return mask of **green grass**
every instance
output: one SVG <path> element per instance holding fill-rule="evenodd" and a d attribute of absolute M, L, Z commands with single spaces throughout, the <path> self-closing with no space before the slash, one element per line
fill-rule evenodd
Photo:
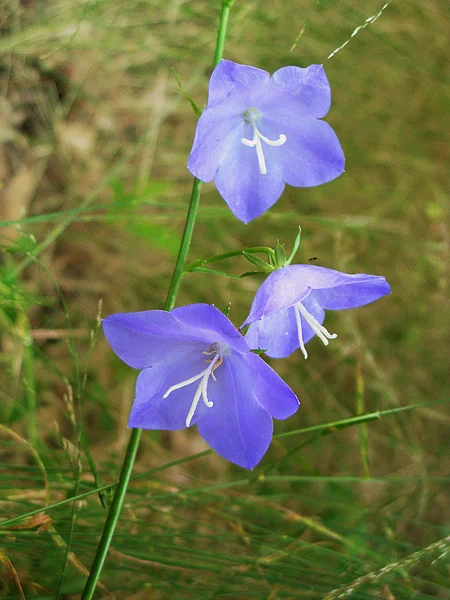
<path fill-rule="evenodd" d="M 285 242 L 289 253 L 299 225 L 303 228 L 298 263 L 317 255 L 317 264 L 347 271 L 386 275 L 393 294 L 366 308 L 327 315 L 328 327 L 340 335 L 327 349 L 312 339 L 307 362 L 299 354 L 273 364 L 303 402 L 297 416 L 276 424 L 277 436 L 262 463 L 252 473 L 241 471 L 208 450 L 195 431 L 144 433 L 128 495 L 102 576 L 97 597 L 125 599 L 344 599 L 422 600 L 448 597 L 449 475 L 447 466 L 449 321 L 448 306 L 448 147 L 446 136 L 450 90 L 447 51 L 448 8 L 445 2 L 391 2 L 375 22 L 350 35 L 383 8 L 384 2 L 280 0 L 257 2 L 237 0 L 232 12 L 225 57 L 272 71 L 288 64 L 324 63 L 334 98 L 327 120 L 338 133 L 347 158 L 347 171 L 339 180 L 318 188 L 288 190 L 272 210 L 246 227 L 232 216 L 212 185 L 205 185 L 189 260 L 247 247 Z M 205 102 L 221 2 L 148 0 L 76 2 L 66 0 L 20 3 L 9 0 L 1 5 L 0 80 L 2 87 L 0 245 L 0 521 L 0 598 L 22 598 L 79 598 L 93 559 L 128 440 L 127 422 L 136 375 L 113 355 L 99 330 L 99 318 L 116 311 L 161 308 L 166 296 L 192 182 L 185 166 L 197 119 L 172 72 L 198 107 Z M 258 280 L 213 277 L 196 272 L 185 276 L 177 303 L 212 302 L 221 307 L 232 301 L 231 319 L 237 324 L 246 317 Z M 249 269 L 242 258 L 216 266 L 236 276 Z"/>

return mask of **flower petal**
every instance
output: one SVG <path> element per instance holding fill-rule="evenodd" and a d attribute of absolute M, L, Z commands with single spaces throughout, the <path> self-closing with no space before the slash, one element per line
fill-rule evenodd
<path fill-rule="evenodd" d="M 170 387 L 200 373 L 206 368 L 205 357 L 202 353 L 204 346 L 198 345 L 193 345 L 187 350 L 168 356 L 153 367 L 144 369 L 139 375 L 137 380 L 135 397 L 128 423 L 129 427 L 136 427 L 146 429 L 176 430 L 186 428 L 186 421 L 199 381 L 172 392 L 167 398 L 162 398 Z M 192 425 L 196 422 L 204 405 L 200 402 L 192 420 Z"/>
<path fill-rule="evenodd" d="M 209 182 L 214 179 L 218 166 L 223 162 L 229 151 L 229 147 L 233 139 L 241 139 L 247 126 L 241 115 L 246 111 L 246 106 L 242 101 L 240 96 L 229 97 L 226 103 L 222 103 L 204 111 L 198 121 L 192 149 L 188 161 L 187 167 L 192 174 L 203 182 Z"/>
<path fill-rule="evenodd" d="M 298 116 L 308 116 L 318 118 L 322 118 L 328 113 L 331 103 L 331 93 L 329 83 L 322 65 L 315 64 L 306 68 L 302 68 L 295 66 L 289 66 L 280 69 L 273 74 L 268 85 L 288 94 L 294 96 L 298 106 L 297 112 Z"/>
<path fill-rule="evenodd" d="M 250 324 L 245 337 L 250 348 L 264 350 L 266 354 L 272 358 L 283 358 L 288 356 L 294 352 L 299 346 L 294 309 L 288 308 L 273 313 L 265 317 Z"/>
<path fill-rule="evenodd" d="M 296 396 L 292 390 L 274 370 L 259 356 L 253 353 L 249 353 L 244 356 L 245 360 L 257 375 L 254 392 L 257 399 L 264 409 L 274 418 L 282 420 L 288 418 L 296 412 L 299 406 L 299 402 Z"/>
<path fill-rule="evenodd" d="M 242 144 L 241 140 L 238 136 L 232 141 L 226 157 L 218 169 L 215 178 L 215 184 L 219 192 L 237 218 L 246 223 L 260 216 L 274 204 L 280 198 L 285 186 L 279 162 L 273 154 L 281 149 L 264 145 L 263 150 L 267 166 L 267 174 L 261 174 L 255 149 Z"/>
<path fill-rule="evenodd" d="M 273 432 L 273 424 L 271 416 L 258 402 L 253 392 L 255 376 L 253 371 L 239 355 L 230 355 L 215 372 L 217 380 L 208 387 L 208 397 L 215 405 L 211 408 L 205 408 L 199 416 L 197 425 L 200 434 L 211 447 L 219 454 L 228 460 L 244 468 L 252 469 L 261 459 L 269 447 Z"/>
<path fill-rule="evenodd" d="M 176 308 L 170 312 L 180 324 L 183 331 L 191 330 L 203 339 L 207 339 L 210 343 L 223 342 L 227 344 L 239 352 L 244 353 L 249 351 L 248 346 L 243 336 L 225 315 L 213 305 L 199 303 Z"/>
<path fill-rule="evenodd" d="M 293 306 L 273 313 L 255 322 L 251 323 L 245 337 L 249 347 L 253 349 L 257 348 L 265 350 L 265 354 L 272 358 L 286 358 L 300 347 L 297 326 L 294 309 Z M 313 297 L 314 292 L 301 301 L 309 313 L 322 325 L 325 317 L 325 311 Z M 315 336 L 315 332 L 301 315 L 302 335 L 304 345 Z"/>
<path fill-rule="evenodd" d="M 286 111 L 282 114 L 272 113 L 264 119 L 265 131 L 269 131 L 269 137 L 277 136 L 282 132 L 286 137 L 286 142 L 278 149 L 277 158 L 280 164 L 284 181 L 290 185 L 298 187 L 309 187 L 324 184 L 336 178 L 344 172 L 345 164 L 345 158 L 339 141 L 334 131 L 325 121 L 309 118 L 299 118 L 294 112 Z"/>
<path fill-rule="evenodd" d="M 113 314 L 105 318 L 102 323 L 105 335 L 114 352 L 127 364 L 133 368 L 142 369 L 157 363 L 186 345 L 197 341 L 215 343 L 213 336 L 205 335 L 205 331 L 197 331 L 190 327 L 180 324 L 171 313 L 159 310 L 145 311 Z"/>
<path fill-rule="evenodd" d="M 335 270 L 313 265 L 304 265 L 300 264 L 286 266 L 271 273 L 256 292 L 249 315 L 240 328 L 275 312 L 292 306 L 299 301 L 303 302 L 312 290 L 327 290 L 327 292 L 319 294 L 315 292 L 314 296 L 324 308 L 331 307 L 335 310 L 341 301 L 337 294 L 334 303 L 328 290 L 351 284 L 364 289 L 365 283 L 369 281 L 369 288 L 374 285 L 373 300 L 367 300 L 370 302 L 390 292 L 389 287 L 384 278 L 366 274 L 347 274 Z M 349 308 L 363 304 L 346 305 L 349 301 L 342 290 L 342 307 Z M 371 297 L 371 290 L 369 289 L 367 297 Z M 325 299 L 330 298 L 329 304 Z M 323 298 L 325 303 L 321 303 Z"/>
<path fill-rule="evenodd" d="M 335 310 L 341 310 L 353 308 L 365 305 L 375 301 L 385 295 L 390 294 L 390 287 L 383 276 L 370 276 L 364 275 L 365 279 L 351 280 L 346 284 L 332 288 L 314 291 L 311 295 L 320 305 L 326 309 Z M 351 275 L 347 277 L 357 277 Z"/>
<path fill-rule="evenodd" d="M 209 109 L 234 93 L 245 93 L 246 90 L 265 85 L 270 80 L 270 74 L 263 70 L 253 67 L 236 63 L 232 61 L 223 59 L 218 63 L 213 72 L 210 79 L 209 86 L 208 100 L 206 108 Z"/>
<path fill-rule="evenodd" d="M 249 315 L 241 327 L 268 316 L 276 312 L 294 305 L 305 297 L 311 292 L 311 288 L 303 275 L 304 271 L 302 267 L 307 267 L 310 265 L 291 265 L 276 270 L 270 274 L 261 285 L 257 291 L 254 298 Z"/>

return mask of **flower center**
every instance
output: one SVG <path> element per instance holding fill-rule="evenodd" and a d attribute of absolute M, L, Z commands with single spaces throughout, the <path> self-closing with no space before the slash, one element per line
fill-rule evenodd
<path fill-rule="evenodd" d="M 223 358 L 230 355 L 230 349 L 228 345 L 221 342 L 217 342 L 211 346 L 210 351 L 203 353 L 204 355 L 213 357 L 205 359 L 205 362 L 209 364 L 207 368 L 196 375 L 170 387 L 163 396 L 164 400 L 174 391 L 180 389 L 200 380 L 198 385 L 190 408 L 186 418 L 186 427 L 189 427 L 200 399 L 203 399 L 205 405 L 209 408 L 213 407 L 213 402 L 208 399 L 207 392 L 207 388 L 210 376 L 216 382 L 214 372 L 223 362 Z"/>
<path fill-rule="evenodd" d="M 308 356 L 303 340 L 301 317 L 302 316 L 315 333 L 321 340 L 326 347 L 329 343 L 329 340 L 337 338 L 337 334 L 330 334 L 327 329 L 316 320 L 307 310 L 300 301 L 294 307 L 298 337 L 300 348 L 306 360 Z"/>
<path fill-rule="evenodd" d="M 263 175 L 267 174 L 266 164 L 262 146 L 262 141 L 270 146 L 277 147 L 283 145 L 287 140 L 286 135 L 280 133 L 278 140 L 271 140 L 261 134 L 256 125 L 259 120 L 260 120 L 261 114 L 259 110 L 255 108 L 249 108 L 243 115 L 244 121 L 252 125 L 253 129 L 253 138 L 250 140 L 246 138 L 241 138 L 241 143 L 247 146 L 256 148 L 256 151 L 260 173 Z"/>

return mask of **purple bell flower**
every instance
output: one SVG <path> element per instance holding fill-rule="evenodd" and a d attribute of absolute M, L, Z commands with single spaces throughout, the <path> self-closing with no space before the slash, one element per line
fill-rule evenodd
<path fill-rule="evenodd" d="M 281 68 L 272 75 L 260 69 L 223 60 L 218 63 L 210 78 L 208 103 L 198 122 L 193 146 L 187 166 L 193 175 L 204 182 L 214 181 L 219 192 L 237 218 L 246 223 L 261 215 L 273 205 L 281 195 L 286 183 L 296 187 L 308 187 L 320 185 L 336 178 L 344 171 L 344 155 L 336 135 L 331 127 L 320 119 L 328 113 L 331 102 L 330 88 L 322 65 L 312 65 L 306 68 L 291 66 Z"/>
<path fill-rule="evenodd" d="M 113 314 L 103 320 L 103 328 L 107 339 L 113 350 L 126 364 L 141 371 L 137 379 L 136 394 L 129 420 L 129 426 L 146 429 L 177 430 L 197 424 L 199 433 L 214 450 L 228 460 L 251 470 L 261 459 L 269 447 L 273 432 L 272 418 L 285 419 L 297 411 L 299 403 L 294 393 L 261 357 L 251 352 L 245 339 L 225 315 L 212 305 L 194 304 L 174 309 L 170 312 L 158 310 Z"/>
<path fill-rule="evenodd" d="M 264 349 L 267 355 L 273 358 L 283 358 L 300 348 L 306 360 L 308 356 L 305 345 L 316 334 L 326 346 L 330 339 L 337 338 L 336 334 L 331 334 L 323 325 L 326 310 L 341 310 L 359 307 L 372 302 L 390 293 L 390 288 L 384 277 L 364 274 L 348 274 L 323 267 L 306 265 L 289 265 L 272 272 L 262 284 L 256 293 L 249 315 L 242 326 L 250 325 L 245 337 L 250 348 L 257 349 Z"/>

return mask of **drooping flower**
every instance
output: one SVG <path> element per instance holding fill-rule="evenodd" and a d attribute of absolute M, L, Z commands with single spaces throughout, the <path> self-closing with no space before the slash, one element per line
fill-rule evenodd
<path fill-rule="evenodd" d="M 236 216 L 245 223 L 261 215 L 273 205 L 281 195 L 286 183 L 296 187 L 308 187 L 320 185 L 336 178 L 344 171 L 344 156 L 338 139 L 332 128 L 320 119 L 328 113 L 331 102 L 330 88 L 322 65 L 312 65 L 306 68 L 291 66 L 281 68 L 272 75 L 260 69 L 223 60 L 215 67 L 210 80 L 207 105 L 198 122 L 193 146 L 188 163 L 188 168 L 194 176 L 205 182 L 214 181 L 218 190 Z"/>
<path fill-rule="evenodd" d="M 304 345 L 316 335 L 327 346 L 330 339 L 337 338 L 336 334 L 331 334 L 323 325 L 326 310 L 341 310 L 359 307 L 372 302 L 390 293 L 390 288 L 384 277 L 364 274 L 348 274 L 323 267 L 304 264 L 286 266 L 271 273 L 257 291 L 248 317 L 242 326 L 250 325 L 246 334 L 247 344 L 253 349 L 264 349 L 267 355 L 274 358 L 283 358 L 300 348 L 306 360 L 308 355 Z"/>
<path fill-rule="evenodd" d="M 272 418 L 285 419 L 293 414 L 299 406 L 296 396 L 283 380 L 258 355 L 251 352 L 245 339 L 224 314 L 212 305 L 195 304 L 174 309 L 170 312 L 158 310 L 114 314 L 102 320 L 106 337 L 113 350 L 126 364 L 141 371 L 137 379 L 136 393 L 129 420 L 129 426 L 146 429 L 176 430 L 197 424 L 199 433 L 214 450 L 228 460 L 250 470 L 259 462 L 269 446 L 273 430 Z"/>

